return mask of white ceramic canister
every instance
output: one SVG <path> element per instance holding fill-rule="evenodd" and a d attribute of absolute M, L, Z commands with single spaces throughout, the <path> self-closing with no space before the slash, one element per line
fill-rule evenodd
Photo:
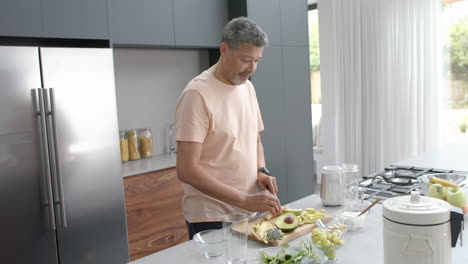
<path fill-rule="evenodd" d="M 387 199 L 383 204 L 383 230 L 384 264 L 413 264 L 417 263 L 432 264 L 451 264 L 451 258 L 450 212 L 451 208 L 450 204 L 442 200 L 429 197 L 421 196 L 418 191 L 414 191 L 408 196 L 402 196 Z"/>
<path fill-rule="evenodd" d="M 321 174 L 321 187 L 320 194 L 322 201 L 323 206 L 338 206 L 343 204 L 343 189 L 342 172 L 342 168 L 339 166 L 323 166 Z"/>

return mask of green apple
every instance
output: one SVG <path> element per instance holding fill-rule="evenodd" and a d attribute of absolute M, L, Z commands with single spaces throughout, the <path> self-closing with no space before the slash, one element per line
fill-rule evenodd
<path fill-rule="evenodd" d="M 446 196 L 446 187 L 443 186 L 439 184 L 430 184 L 428 187 L 428 196 L 440 199 L 445 200 Z"/>
<path fill-rule="evenodd" d="M 452 205 L 460 208 L 464 206 L 466 202 L 465 198 L 465 194 L 461 188 L 457 187 L 453 187 L 448 189 L 446 196 L 447 198 L 447 202 L 448 202 Z"/>

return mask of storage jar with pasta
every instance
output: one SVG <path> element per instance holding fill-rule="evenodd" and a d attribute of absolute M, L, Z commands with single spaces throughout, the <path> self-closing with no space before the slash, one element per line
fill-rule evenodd
<path fill-rule="evenodd" d="M 131 160 L 135 160 L 140 159 L 139 146 L 137 130 L 131 130 L 127 131 L 128 144 L 129 150 L 129 159 Z"/>
<path fill-rule="evenodd" d="M 123 162 L 125 162 L 129 160 L 129 154 L 128 141 L 127 136 L 125 131 L 120 131 L 120 142 L 121 160 Z"/>
<path fill-rule="evenodd" d="M 153 141 L 150 129 L 148 128 L 144 128 L 139 130 L 139 137 L 140 149 L 141 157 L 145 158 L 152 157 L 154 153 L 153 150 Z"/>

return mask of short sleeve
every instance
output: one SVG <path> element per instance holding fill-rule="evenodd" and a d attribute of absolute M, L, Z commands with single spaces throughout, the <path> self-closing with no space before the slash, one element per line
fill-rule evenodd
<path fill-rule="evenodd" d="M 209 124 L 209 116 L 207 107 L 202 97 L 199 92 L 191 89 L 190 89 L 183 92 L 177 104 L 175 117 L 176 137 L 177 141 L 203 142 L 208 132 Z"/>
<path fill-rule="evenodd" d="M 249 85 L 251 90 L 252 98 L 253 96 L 252 100 L 254 103 L 256 108 L 257 114 L 257 122 L 258 132 L 260 132 L 264 130 L 264 126 L 262 118 L 261 113 L 259 106 L 258 101 L 256 94 L 255 89 L 252 83 L 249 82 Z"/>

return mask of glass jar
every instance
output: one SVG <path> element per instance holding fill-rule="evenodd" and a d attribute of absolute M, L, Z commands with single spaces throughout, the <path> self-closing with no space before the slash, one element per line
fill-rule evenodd
<path fill-rule="evenodd" d="M 152 157 L 154 153 L 153 150 L 153 141 L 150 129 L 148 128 L 142 128 L 144 129 L 139 129 L 139 137 L 140 151 L 141 157 L 146 158 Z"/>
<path fill-rule="evenodd" d="M 140 159 L 139 146 L 137 130 L 131 130 L 127 131 L 128 144 L 129 152 L 129 159 L 131 160 L 135 160 Z"/>
<path fill-rule="evenodd" d="M 121 160 L 123 162 L 125 162 L 129 160 L 129 154 L 128 141 L 127 136 L 125 131 L 120 131 L 119 136 L 120 142 Z"/>
<path fill-rule="evenodd" d="M 342 169 L 343 167 L 342 173 L 343 185 L 344 191 L 343 189 L 345 207 L 350 207 L 348 208 L 353 211 L 355 203 L 359 200 L 359 189 L 358 189 L 360 177 L 358 166 L 357 164 L 343 164 Z"/>

